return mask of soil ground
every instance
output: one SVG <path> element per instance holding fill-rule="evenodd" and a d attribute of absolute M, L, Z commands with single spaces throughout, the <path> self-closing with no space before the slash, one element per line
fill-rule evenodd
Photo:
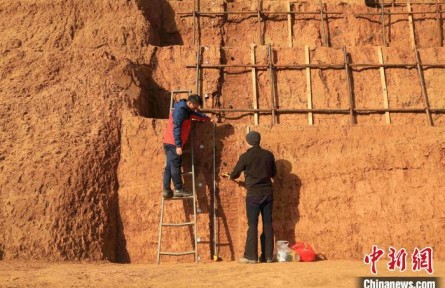
<path fill-rule="evenodd" d="M 25 261 L 0 261 L 0 287 L 142 287 L 252 287 L 358 287 L 356 283 L 358 277 L 364 277 L 371 276 L 370 267 L 359 261 L 328 261 L 308 263 L 280 263 L 247 265 L 234 262 L 205 263 L 195 264 L 138 264 L 84 263 L 56 263 Z M 378 276 L 406 277 L 411 276 L 428 276 L 427 272 L 388 272 L 385 266 L 387 261 L 381 260 L 378 264 Z M 432 276 L 439 277 L 445 277 L 445 262 L 434 262 L 434 272 Z M 410 263 L 407 263 L 409 271 Z"/>

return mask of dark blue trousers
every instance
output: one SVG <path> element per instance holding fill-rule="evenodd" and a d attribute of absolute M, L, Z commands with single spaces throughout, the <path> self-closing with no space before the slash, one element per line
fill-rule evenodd
<path fill-rule="evenodd" d="M 176 146 L 169 144 L 164 144 L 164 149 L 166 157 L 166 162 L 164 171 L 163 182 L 163 189 L 171 189 L 170 184 L 173 180 L 174 188 L 180 190 L 182 189 L 182 182 L 181 173 L 182 161 L 181 156 L 176 153 Z"/>

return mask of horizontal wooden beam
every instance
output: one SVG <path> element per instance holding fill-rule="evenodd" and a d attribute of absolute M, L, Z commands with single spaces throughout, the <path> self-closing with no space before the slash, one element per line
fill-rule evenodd
<path fill-rule="evenodd" d="M 391 108 L 387 109 L 383 108 L 356 108 L 353 109 L 354 113 L 361 114 L 384 114 L 388 112 L 393 113 L 425 113 L 425 108 Z M 309 113 L 328 114 L 350 114 L 350 108 L 338 109 L 288 109 L 280 108 L 278 109 L 273 109 L 276 113 L 288 113 L 305 114 Z M 223 112 L 225 113 L 229 112 L 234 113 L 255 113 L 272 114 L 272 110 L 272 109 L 202 109 L 201 112 L 208 113 L 219 113 Z M 430 109 L 430 112 L 435 113 L 445 113 L 445 108 L 441 109 Z"/>
<path fill-rule="evenodd" d="M 282 65 L 278 65 L 274 64 L 272 68 L 279 69 L 304 69 L 308 68 L 323 69 L 344 69 L 344 64 L 304 64 Z M 364 64 L 360 63 L 358 64 L 349 64 L 350 67 L 355 68 L 382 68 L 380 67 L 389 68 L 416 68 L 418 63 L 396 63 L 374 64 Z M 216 69 L 229 68 L 249 68 L 268 69 L 270 65 L 262 64 L 205 64 L 201 64 L 198 68 L 212 68 Z M 439 64 L 422 63 L 421 66 L 428 68 L 445 68 L 445 64 L 437 63 Z M 186 65 L 186 68 L 196 68 L 198 65 Z"/>

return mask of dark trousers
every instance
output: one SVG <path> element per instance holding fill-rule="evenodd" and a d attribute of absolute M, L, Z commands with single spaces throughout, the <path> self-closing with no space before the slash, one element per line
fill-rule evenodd
<path fill-rule="evenodd" d="M 271 196 L 246 196 L 246 209 L 248 221 L 248 227 L 244 257 L 250 260 L 258 261 L 258 221 L 259 215 L 261 212 L 263 224 L 263 232 L 261 236 L 261 248 L 262 254 L 261 256 L 262 260 L 273 259 L 274 234 L 272 220 L 273 197 Z"/>
<path fill-rule="evenodd" d="M 182 182 L 181 173 L 182 161 L 181 157 L 176 152 L 176 146 L 169 144 L 164 144 L 164 149 L 166 157 L 166 161 L 163 178 L 163 189 L 170 189 L 170 184 L 173 179 L 174 188 L 180 190 L 182 189 Z"/>

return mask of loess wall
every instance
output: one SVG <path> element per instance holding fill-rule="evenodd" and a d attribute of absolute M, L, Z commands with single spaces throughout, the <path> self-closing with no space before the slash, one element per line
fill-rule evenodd
<path fill-rule="evenodd" d="M 316 251 L 329 259 L 360 259 L 374 244 L 380 247 L 402 247 L 410 251 L 416 247 L 433 246 L 437 259 L 443 259 L 445 222 L 442 211 L 445 199 L 443 194 L 445 166 L 445 145 L 444 128 L 392 125 L 342 127 L 277 125 L 272 128 L 266 125 L 254 128 L 262 133 L 262 146 L 275 154 L 278 172 L 274 184 L 274 220 L 275 236 L 277 240 L 306 241 L 313 244 Z M 121 163 L 119 167 L 119 204 L 125 238 L 120 243 L 125 244 L 128 260 L 132 262 L 155 262 L 156 257 L 163 165 L 164 158 L 161 144 L 165 121 L 130 116 L 124 117 L 123 124 Z M 236 260 L 243 252 L 247 228 L 245 213 L 245 188 L 232 181 L 222 179 L 217 174 L 217 223 L 219 256 L 224 260 Z M 198 216 L 198 235 L 202 240 L 198 250 L 202 260 L 209 260 L 212 256 L 212 227 L 213 151 L 212 126 L 208 123 L 195 123 L 194 146 L 197 159 L 195 163 L 198 201 L 198 206 L 203 211 Z M 241 153 L 246 149 L 244 140 L 246 125 L 221 124 L 216 126 L 216 169 L 218 174 L 232 169 Z M 187 228 L 164 228 L 162 251 L 191 251 L 193 241 Z M 186 201 L 169 201 L 166 207 L 166 222 L 189 220 L 192 215 L 191 204 Z M 179 261 L 163 255 L 162 261 Z M 194 261 L 191 256 L 182 261 Z M 184 170 L 190 169 L 185 163 Z"/>
<path fill-rule="evenodd" d="M 249 47 L 251 43 L 259 43 L 260 35 L 265 43 L 272 43 L 276 46 L 289 47 L 288 19 L 287 15 L 268 14 L 262 16 L 259 25 L 256 14 L 227 14 L 223 15 L 209 14 L 201 16 L 199 23 L 195 22 L 196 28 L 199 24 L 200 33 L 195 33 L 195 43 L 193 41 L 193 1 L 170 1 L 172 8 L 176 12 L 175 17 L 176 26 L 182 36 L 183 44 L 188 45 L 193 45 L 199 40 L 202 45 L 214 45 L 231 47 L 244 46 Z M 342 1 L 323 1 L 324 11 L 331 14 L 325 17 L 324 23 L 327 45 L 334 47 L 371 45 L 376 46 L 383 45 L 381 15 L 361 15 L 367 13 L 380 13 L 380 10 L 370 5 L 366 5 L 364 0 Z M 291 6 L 291 11 L 300 12 L 308 12 L 314 14 L 296 14 L 291 17 L 290 21 L 292 29 L 292 42 L 294 47 L 300 47 L 305 45 L 316 46 L 322 46 L 322 25 L 320 13 L 320 6 L 318 1 L 296 1 Z M 426 14 L 413 14 L 415 38 L 418 47 L 432 47 L 443 46 L 443 30 L 445 26 L 444 22 L 434 13 Z M 397 14 L 385 17 L 385 41 L 392 47 L 403 47 L 410 44 L 410 29 L 408 15 Z M 235 1 L 213 0 L 211 1 L 201 1 L 196 11 L 214 13 L 227 11 L 238 12 L 257 11 L 257 1 Z M 265 1 L 261 1 L 261 11 L 280 12 L 288 11 L 288 1 L 280 0 Z M 436 12 L 436 5 L 418 4 L 422 2 L 433 2 L 425 0 L 412 5 L 412 12 Z M 396 13 L 407 12 L 406 4 L 393 7 L 386 2 L 386 12 L 390 11 Z M 379 5 L 380 1 L 367 1 Z"/>
<path fill-rule="evenodd" d="M 279 172 L 275 186 L 274 225 L 277 239 L 312 242 L 317 252 L 331 259 L 360 259 L 373 244 L 408 248 L 433 246 L 439 259 L 443 258 L 443 199 L 440 195 L 444 185 L 442 180 L 444 135 L 442 114 L 433 114 L 434 127 L 430 127 L 425 113 L 390 113 L 391 124 L 387 126 L 385 114 L 361 114 L 354 117 L 357 124 L 352 127 L 350 115 L 314 114 L 314 126 L 308 126 L 308 114 L 281 114 L 277 116 L 278 125 L 270 129 L 271 113 L 260 113 L 260 127 L 253 127 L 253 113 L 220 112 L 211 115 L 218 121 L 216 129 L 216 172 L 230 171 L 244 149 L 244 136 L 246 125 L 263 132 L 264 146 L 276 155 Z M 153 262 L 156 258 L 163 162 L 162 137 L 165 121 L 127 116 L 122 127 L 124 143 L 119 168 L 119 201 L 123 228 L 126 262 Z M 321 47 L 320 21 L 315 18 L 293 19 L 293 47 L 288 47 L 287 18 L 272 17 L 262 24 L 264 43 L 273 43 L 273 63 L 277 65 L 305 64 L 305 45 L 309 46 L 309 61 L 313 64 L 344 64 L 344 45 L 351 64 L 379 64 L 379 51 L 381 44 L 381 27 L 378 19 L 357 19 L 353 14 L 377 11 L 358 2 L 340 5 L 328 2 L 328 11 L 341 10 L 346 16 L 327 20 L 330 47 Z M 255 64 L 268 66 L 267 46 L 259 45 L 256 17 L 227 16 L 202 18 L 200 22 L 200 33 L 194 36 L 201 41 L 200 60 L 203 65 L 239 65 L 252 63 L 252 49 L 256 58 Z M 150 91 L 162 90 L 155 99 L 158 109 L 156 118 L 166 118 L 171 90 L 183 89 L 196 91 L 196 48 L 193 44 L 192 18 L 180 13 L 193 11 L 193 1 L 170 1 L 176 13 L 175 21 L 184 41 L 183 46 L 159 47 L 154 54 L 157 63 L 171 63 L 167 66 L 157 65 L 152 74 L 155 85 Z M 204 109 L 253 109 L 252 68 L 201 68 L 198 78 L 199 93 L 205 97 Z M 242 255 L 246 229 L 243 186 L 217 178 L 218 250 L 223 260 L 234 260 Z M 197 123 L 194 150 L 198 155 L 196 162 L 199 206 L 202 212 L 198 217 L 199 254 L 202 260 L 210 260 L 213 254 L 212 174 L 212 126 Z M 314 109 L 350 109 L 345 69 L 310 69 L 312 100 Z M 413 68 L 385 68 L 389 108 L 423 108 L 424 102 L 418 70 Z M 304 109 L 308 107 L 306 69 L 279 69 L 274 72 L 276 91 L 276 106 L 281 109 Z M 380 69 L 353 68 L 350 73 L 353 103 L 356 109 L 383 109 L 384 103 Z M 410 46 L 408 18 L 404 16 L 393 16 L 386 36 L 390 46 L 382 48 L 384 63 L 416 63 L 415 55 Z M 415 22 L 416 37 L 421 63 L 445 63 L 435 23 L 432 19 Z M 444 107 L 443 88 L 444 74 L 441 68 L 428 68 L 423 71 L 430 108 L 440 109 Z M 191 230 L 164 229 L 162 251 L 186 251 L 192 248 Z M 254 72 L 257 78 L 258 109 L 272 109 L 270 73 L 264 67 Z M 243 2 L 203 1 L 201 12 L 256 10 L 256 5 Z M 192 217 L 191 204 L 173 201 L 167 207 L 167 221 L 187 221 Z M 286 1 L 264 1 L 264 10 L 283 11 Z M 314 11 L 318 6 L 301 2 L 295 9 Z M 163 257 L 161 261 L 192 261 L 192 256 L 180 258 Z M 414 6 L 417 11 L 429 11 L 430 5 Z M 394 12 L 405 11 L 400 7 L 395 7 Z"/>
<path fill-rule="evenodd" d="M 117 209 L 117 169 L 120 157 L 120 115 L 122 110 L 139 106 L 141 102 L 141 84 L 137 81 L 138 62 L 151 52 L 148 43 L 157 43 L 149 23 L 135 2 L 113 1 L 2 1 L 0 5 L 0 171 L 0 259 L 93 260 L 107 259 L 116 261 Z"/>

